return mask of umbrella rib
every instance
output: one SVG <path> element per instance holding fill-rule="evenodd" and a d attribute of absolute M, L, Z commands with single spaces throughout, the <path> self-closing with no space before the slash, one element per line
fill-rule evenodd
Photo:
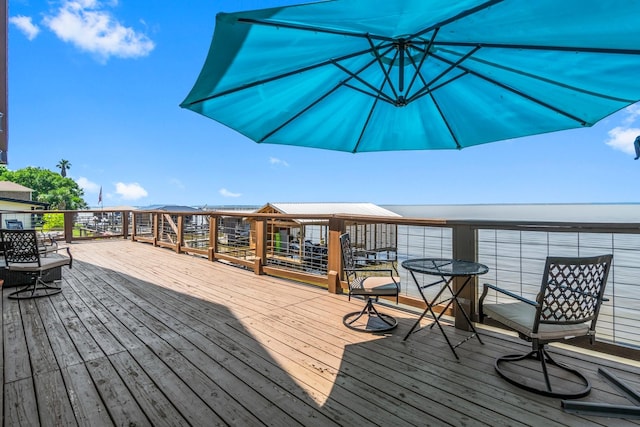
<path fill-rule="evenodd" d="M 353 149 L 352 152 L 353 153 L 357 152 L 358 147 L 361 142 L 377 104 L 381 97 L 376 97 L 370 110 L 366 120 L 361 130 L 358 140 Z M 387 82 L 383 80 L 381 83 L 380 90 L 379 88 L 378 93 L 382 93 L 384 87 Z"/>
<path fill-rule="evenodd" d="M 424 85 L 421 89 L 416 92 L 410 99 L 409 102 L 413 101 L 418 98 L 422 96 L 425 92 L 432 91 L 431 86 L 432 85 L 455 68 L 462 68 L 458 66 L 481 48 L 480 46 L 476 46 L 476 47 L 459 58 L 456 62 L 449 64 L 449 67 L 433 78 L 430 82 L 426 83 L 421 73 L 420 77 Z M 416 70 L 416 74 L 419 74 L 419 70 Z M 453 80 L 448 80 L 449 83 Z M 459 77 L 461 76 L 457 76 L 456 79 Z"/>
<path fill-rule="evenodd" d="M 360 38 L 371 38 L 382 41 L 394 41 L 392 37 L 377 35 L 371 35 L 368 33 L 360 33 L 334 29 L 327 28 L 307 25 L 289 23 L 281 21 L 269 20 L 264 20 L 248 18 L 238 18 L 238 22 L 255 25 L 259 25 L 299 30 L 318 33 L 322 33 L 345 36 Z"/>
<path fill-rule="evenodd" d="M 416 69 L 416 72 L 411 80 L 409 85 L 407 89 L 407 93 L 410 93 L 414 83 L 419 74 L 424 84 L 424 80 L 420 72 L 425 61 L 436 37 L 440 29 L 441 28 L 436 28 L 432 34 L 431 38 L 425 47 L 419 64 Z M 410 59 L 415 67 L 415 62 L 410 55 Z M 415 48 L 420 51 L 417 47 L 413 47 Z"/>
<path fill-rule="evenodd" d="M 333 64 L 337 67 L 344 72 L 362 83 L 368 87 L 376 93 L 386 98 L 393 104 L 394 100 L 386 94 L 382 92 L 376 88 L 368 82 L 360 77 L 359 74 L 375 62 L 379 62 L 377 50 L 376 53 L 376 58 L 369 62 L 362 68 L 355 73 L 354 73 L 345 67 L 334 61 Z M 387 74 L 385 71 L 385 79 L 388 80 Z M 392 48 L 389 48 L 385 53 L 389 52 Z M 368 92 L 363 91 L 364 93 Z M 395 96 L 395 90 L 394 93 Z"/>
<path fill-rule="evenodd" d="M 634 55 L 640 55 L 640 49 L 603 48 L 591 47 L 567 46 L 538 45 L 518 44 L 487 43 L 483 42 L 474 42 L 436 41 L 433 45 L 440 46 L 469 47 L 472 46 L 480 45 L 484 48 L 513 49 L 522 50 L 540 50 L 549 51 L 572 52 L 588 53 L 607 54 Z"/>
<path fill-rule="evenodd" d="M 366 49 L 356 52 L 355 52 L 336 58 L 329 59 L 316 64 L 310 65 L 299 69 L 293 70 L 288 72 L 249 83 L 229 89 L 220 92 L 185 104 L 185 106 L 190 106 L 220 97 L 267 83 L 309 71 L 314 69 L 333 64 L 336 61 L 340 61 L 366 54 L 371 53 L 371 49 Z"/>
<path fill-rule="evenodd" d="M 379 99 L 380 98 L 376 97 L 370 110 L 367 116 L 367 118 L 360 132 L 360 134 L 356 143 L 352 151 L 350 152 L 355 153 L 356 153 L 364 135 L 374 111 L 376 106 Z"/>
<path fill-rule="evenodd" d="M 386 102 L 392 105 L 396 106 L 396 102 L 383 93 L 384 97 L 385 98 L 380 97 L 379 93 L 372 93 L 364 90 L 364 89 L 345 83 L 344 86 L 368 96 L 372 97 L 373 98 L 379 99 L 384 102 Z"/>
<path fill-rule="evenodd" d="M 496 80 L 462 66 L 458 66 L 459 69 L 493 84 L 542 106 L 558 113 L 579 123 L 584 126 L 586 125 L 586 121 L 569 113 L 543 101 L 504 84 Z M 453 64 L 453 62 L 434 54 L 432 56 L 446 63 Z"/>
<path fill-rule="evenodd" d="M 374 45 L 372 39 L 369 37 L 367 37 L 367 41 L 368 41 L 374 54 L 378 64 L 380 67 L 386 81 L 388 82 L 392 92 L 393 92 L 393 96 L 397 98 L 397 94 L 391 80 L 388 71 L 384 67 L 381 56 L 378 50 L 383 46 L 380 46 L 379 48 Z M 395 58 L 397 57 L 397 50 L 392 60 L 392 63 L 395 62 Z M 393 47 L 385 52 L 385 54 L 389 52 Z"/>
<path fill-rule="evenodd" d="M 347 86 L 347 82 L 356 76 L 351 74 L 347 79 L 342 81 L 333 88 L 325 93 L 317 99 L 311 103 L 294 115 L 277 127 L 263 136 L 259 142 L 263 142 L 277 132 L 282 129 L 316 105 L 338 89 L 343 86 Z M 368 65 L 359 71 L 360 72 L 368 66 Z"/>
<path fill-rule="evenodd" d="M 504 1 L 505 0 L 491 0 L 482 4 L 462 12 L 443 21 L 434 24 L 406 38 L 412 39 L 417 38 L 437 28 L 440 28 L 451 23 L 467 17 Z"/>
<path fill-rule="evenodd" d="M 440 116 L 451 136 L 456 145 L 457 150 L 458 149 L 462 149 L 462 147 L 459 142 L 458 139 L 452 129 L 441 109 L 437 101 L 433 95 L 433 92 L 429 92 L 430 97 L 438 112 Z"/>
<path fill-rule="evenodd" d="M 314 106 L 319 103 L 339 88 L 345 84 L 345 82 L 342 82 L 333 88 L 325 93 L 317 99 L 308 105 L 290 118 L 274 129 L 263 136 L 258 142 L 261 143 L 285 127 L 303 114 Z"/>
<path fill-rule="evenodd" d="M 473 58 L 474 61 L 496 68 L 497 68 L 544 82 L 569 89 L 578 92 L 618 102 L 626 102 L 630 103 L 635 102 L 637 100 L 620 98 L 605 94 L 586 90 L 577 87 L 562 83 L 516 69 L 508 67 L 478 58 Z M 446 51 L 453 55 L 459 55 L 459 53 L 452 51 Z"/>

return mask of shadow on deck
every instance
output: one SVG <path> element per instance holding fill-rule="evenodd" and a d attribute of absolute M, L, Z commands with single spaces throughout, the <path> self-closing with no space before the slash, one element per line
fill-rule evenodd
<path fill-rule="evenodd" d="M 457 363 L 439 332 L 422 330 L 405 342 L 401 341 L 417 315 L 385 307 L 400 319 L 400 327 L 385 337 L 353 332 L 342 326 L 342 315 L 362 304 L 317 288 L 251 273 L 237 268 L 141 244 L 119 241 L 73 244 L 74 269 L 63 271 L 63 293 L 50 298 L 18 302 L 7 299 L 8 289 L 3 290 L 3 425 L 137 425 L 190 425 L 201 426 L 224 425 L 322 426 L 339 425 L 484 425 L 585 426 L 638 425 L 632 421 L 564 413 L 558 400 L 523 392 L 500 379 L 494 372 L 493 361 L 498 355 L 527 348 L 511 337 L 483 329 L 484 346 L 473 339 L 458 349 L 462 360 Z M 630 404 L 596 373 L 602 365 L 640 390 L 638 366 L 557 348 L 558 358 L 583 369 L 595 385 L 585 401 Z"/>

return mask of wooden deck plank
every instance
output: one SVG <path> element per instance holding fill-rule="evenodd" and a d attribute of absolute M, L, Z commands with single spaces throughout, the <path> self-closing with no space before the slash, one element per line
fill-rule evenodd
<path fill-rule="evenodd" d="M 399 327 L 385 336 L 357 333 L 342 326 L 342 315 L 360 308 L 363 302 L 329 294 L 323 289 L 266 276 L 256 276 L 251 271 L 138 243 L 115 240 L 73 244 L 74 269 L 63 271 L 63 293 L 49 298 L 20 302 L 6 299 L 8 289 L 3 290 L 2 316 L 4 425 L 111 425 L 296 425 L 313 426 L 346 425 L 589 426 L 640 426 L 640 421 L 571 414 L 562 411 L 558 400 L 527 393 L 501 380 L 492 369 L 497 355 L 528 349 L 520 340 L 483 328 L 484 346 L 471 339 L 458 349 L 461 359 L 456 361 L 439 331 L 423 330 L 403 343 L 402 338 L 418 314 L 389 306 L 383 309 L 399 318 Z M 633 364 L 563 348 L 553 349 L 560 358 L 585 370 L 595 386 L 585 401 L 624 402 L 625 398 L 597 374 L 597 366 L 604 366 L 640 389 L 640 368 Z M 450 327 L 446 332 L 456 339 L 467 335 Z"/>
<path fill-rule="evenodd" d="M 79 426 L 107 426 L 112 425 L 112 421 L 100 395 L 86 367 L 82 362 L 74 365 L 69 365 L 62 367 L 60 371 L 68 391 L 70 402 Z"/>
<path fill-rule="evenodd" d="M 59 370 L 54 370 L 38 374 L 34 376 L 34 380 L 36 395 L 38 402 L 38 411 L 42 426 L 75 426 L 77 423 L 62 375 Z"/>
<path fill-rule="evenodd" d="M 153 426 L 187 426 L 189 424 L 169 400 L 155 385 L 155 384 L 140 365 L 135 360 L 130 353 L 124 351 L 119 353 L 108 356 L 110 361 L 125 383 Z"/>
<path fill-rule="evenodd" d="M 27 300 L 19 302 L 22 318 L 22 324 L 24 331 L 27 348 L 29 349 L 28 356 L 30 362 L 33 375 L 37 375 L 52 371 L 58 368 L 57 362 L 52 348 L 48 339 L 45 327 L 37 309 L 36 300 Z"/>
<path fill-rule="evenodd" d="M 89 373 L 115 425 L 124 426 L 130 425 L 143 426 L 152 425 L 144 412 L 131 393 L 107 357 L 103 357 L 89 360 L 86 364 Z"/>
<path fill-rule="evenodd" d="M 31 378 L 32 373 L 28 355 L 29 351 L 22 322 L 19 320 L 3 324 L 4 370 L 4 380 L 5 384 L 13 382 L 22 379 Z M 16 306 L 19 312 L 18 304 L 16 301 Z"/>
<path fill-rule="evenodd" d="M 194 425 L 201 425 L 222 426 L 226 425 L 223 419 L 208 405 L 203 402 L 195 391 L 166 364 L 156 355 L 151 350 L 141 347 L 133 350 L 132 355 L 140 365 L 145 367 L 146 372 L 154 382 L 158 388 L 164 392 L 167 397 L 188 422 Z"/>
<path fill-rule="evenodd" d="M 288 339 L 287 345 L 303 347 L 308 356 L 318 361 L 328 362 L 333 369 L 360 378 L 365 378 L 367 383 L 385 393 L 392 395 L 403 405 L 407 405 L 403 409 L 414 407 L 431 414 L 444 415 L 444 420 L 453 421 L 457 424 L 469 424 L 471 414 L 475 421 L 495 426 L 504 425 L 521 425 L 518 420 L 520 416 L 515 414 L 510 418 L 497 418 L 495 412 L 482 407 L 482 402 L 470 387 L 462 386 L 455 389 L 461 396 L 451 393 L 454 389 L 446 386 L 450 383 L 431 371 L 426 375 L 418 376 L 416 371 L 399 370 L 395 359 L 376 354 L 372 358 L 367 346 L 353 345 L 347 353 L 344 347 L 333 344 L 337 341 L 330 335 L 323 332 L 320 327 L 313 329 L 307 327 L 299 329 L 283 322 L 281 318 L 273 316 L 260 319 L 251 319 L 251 324 L 273 339 Z M 456 413 L 456 408 L 465 407 L 465 415 Z M 462 415 L 457 420 L 454 415 Z"/>
<path fill-rule="evenodd" d="M 39 413 L 37 401 L 35 394 L 34 384 L 32 378 L 24 378 L 10 382 L 4 383 L 4 414 L 5 425 L 30 426 L 39 426 L 40 424 L 38 413 Z"/>

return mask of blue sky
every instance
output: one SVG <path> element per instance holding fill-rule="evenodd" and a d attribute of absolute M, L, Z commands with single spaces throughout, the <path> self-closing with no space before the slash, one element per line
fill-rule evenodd
<path fill-rule="evenodd" d="M 567 203 L 605 203 L 640 202 L 640 160 L 634 162 L 633 139 L 640 134 L 640 105 L 636 104 L 609 117 L 590 128 L 571 130 L 477 146 L 458 151 L 418 151 L 351 154 L 306 148 L 258 144 L 212 120 L 178 107 L 196 80 L 209 48 L 217 13 L 293 4 L 297 1 L 190 0 L 186 2 L 163 0 L 51 0 L 9 0 L 9 170 L 35 166 L 58 171 L 56 165 L 62 158 L 71 161 L 69 175 L 83 187 L 87 204 L 95 206 L 102 186 L 104 206 L 171 204 L 194 205 L 260 205 L 270 202 L 368 202 L 384 204 Z"/>

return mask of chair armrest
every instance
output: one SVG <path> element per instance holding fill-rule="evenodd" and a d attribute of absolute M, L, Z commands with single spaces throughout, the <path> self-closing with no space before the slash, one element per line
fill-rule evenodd
<path fill-rule="evenodd" d="M 491 289 L 497 292 L 508 296 L 522 302 L 529 304 L 533 306 L 537 306 L 539 304 L 535 301 L 530 300 L 519 295 L 509 291 L 490 284 L 485 283 L 482 295 L 480 299 L 481 304 L 488 292 L 488 289 Z"/>
<path fill-rule="evenodd" d="M 56 246 L 49 249 L 42 250 L 40 251 L 40 255 L 46 257 L 47 254 L 52 253 L 56 253 L 60 251 L 61 250 L 66 250 L 67 254 L 67 255 L 70 259 L 70 262 L 69 267 L 71 268 L 72 263 L 73 259 L 69 246 L 63 246 L 61 247 L 56 244 Z"/>
<path fill-rule="evenodd" d="M 392 274 L 393 270 L 391 269 L 379 269 L 359 268 L 344 268 L 344 271 L 357 272 L 383 272 L 387 273 Z"/>

